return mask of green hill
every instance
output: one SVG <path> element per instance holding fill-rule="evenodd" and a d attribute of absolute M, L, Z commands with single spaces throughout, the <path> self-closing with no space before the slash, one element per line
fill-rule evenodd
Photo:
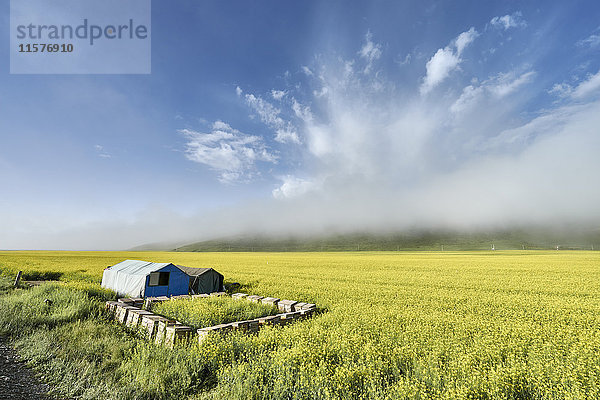
<path fill-rule="evenodd" d="M 451 250 L 490 250 L 493 245 L 496 250 L 523 249 L 555 249 L 557 245 L 562 249 L 583 250 L 600 249 L 600 230 L 573 231 L 540 230 L 512 230 L 488 232 L 418 231 L 406 233 L 375 234 L 367 233 L 359 233 L 315 236 L 295 236 L 243 235 L 196 242 L 175 248 L 174 251 L 221 252 L 272 251 L 276 252 L 295 251 L 402 251 Z"/>

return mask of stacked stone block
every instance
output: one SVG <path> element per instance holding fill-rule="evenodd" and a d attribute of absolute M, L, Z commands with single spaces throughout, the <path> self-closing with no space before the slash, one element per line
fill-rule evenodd
<path fill-rule="evenodd" d="M 226 296 L 226 292 L 217 292 L 209 294 L 187 295 L 168 297 L 167 296 L 140 298 L 123 298 L 116 301 L 107 301 L 105 307 L 109 315 L 122 324 L 131 329 L 136 329 L 149 340 L 153 341 L 157 344 L 165 345 L 171 348 L 180 343 L 188 343 L 194 334 L 193 329 L 178 322 L 153 313 L 149 310 L 154 303 L 176 299 L 197 299 Z M 249 333 L 257 333 L 262 326 L 286 325 L 298 319 L 302 319 L 311 316 L 316 310 L 316 305 L 312 303 L 299 302 L 292 300 L 280 300 L 279 298 L 254 295 L 248 295 L 244 293 L 234 293 L 231 298 L 239 300 L 245 299 L 253 302 L 272 305 L 277 307 L 281 313 L 276 315 L 271 315 L 251 320 L 239 321 L 202 328 L 197 330 L 198 341 L 202 343 L 208 336 L 216 334 L 224 334 L 232 330 L 237 330 Z M 140 309 L 143 305 L 144 309 Z"/>

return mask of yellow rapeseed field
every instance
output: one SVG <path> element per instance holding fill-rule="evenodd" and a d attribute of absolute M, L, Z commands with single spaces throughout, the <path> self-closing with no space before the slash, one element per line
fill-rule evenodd
<path fill-rule="evenodd" d="M 218 385 L 210 392 L 198 396 L 221 398 L 286 398 L 286 392 L 292 398 L 476 398 L 573 399 L 600 398 L 600 252 L 534 251 L 490 252 L 409 252 L 303 253 L 178 253 L 156 252 L 0 252 L 0 267 L 5 274 L 23 270 L 32 277 L 51 271 L 64 273 L 61 279 L 100 281 L 103 268 L 128 258 L 179 264 L 194 267 L 212 267 L 225 275 L 226 281 L 242 283 L 244 292 L 315 303 L 328 311 L 313 318 L 281 328 L 270 328 L 253 337 L 232 336 L 206 341 L 198 350 L 219 359 Z"/>

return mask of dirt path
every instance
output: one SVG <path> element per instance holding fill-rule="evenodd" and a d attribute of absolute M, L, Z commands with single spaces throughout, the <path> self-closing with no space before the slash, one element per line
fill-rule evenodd
<path fill-rule="evenodd" d="M 8 346 L 5 338 L 0 337 L 0 399 L 7 400 L 52 399 L 47 394 L 48 386 L 39 382 L 32 370 L 26 367 L 13 349 Z"/>

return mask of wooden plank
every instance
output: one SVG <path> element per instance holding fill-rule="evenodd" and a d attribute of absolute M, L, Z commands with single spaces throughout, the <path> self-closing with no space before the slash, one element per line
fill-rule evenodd
<path fill-rule="evenodd" d="M 13 287 L 18 287 L 18 285 L 22 275 L 22 271 L 18 271 L 18 272 L 15 279 Z"/>
<path fill-rule="evenodd" d="M 262 317 L 258 319 L 259 323 L 259 325 L 272 325 L 279 324 L 281 319 L 282 318 L 278 315 L 269 315 L 271 316 Z"/>
<path fill-rule="evenodd" d="M 107 301 L 105 304 L 105 308 L 106 310 L 109 314 L 109 316 L 113 317 L 116 309 L 117 305 L 121 304 L 120 303 L 116 301 Z"/>
<path fill-rule="evenodd" d="M 169 321 L 167 318 L 154 314 L 151 315 L 143 315 L 141 318 L 141 331 L 146 338 L 146 339 L 151 340 L 155 339 L 156 334 L 158 329 L 158 321 Z"/>
<path fill-rule="evenodd" d="M 124 324 L 127 320 L 129 310 L 134 309 L 138 309 L 135 307 L 126 305 L 124 303 L 117 305 L 115 313 L 115 318 L 119 323 Z"/>
<path fill-rule="evenodd" d="M 192 334 L 193 330 L 191 327 L 180 324 L 166 326 L 166 330 L 164 344 L 168 347 L 172 348 L 176 345 L 180 344 L 184 344 L 188 342 Z"/>
<path fill-rule="evenodd" d="M 170 320 L 159 320 L 158 322 L 156 335 L 155 338 L 155 343 L 159 345 L 163 343 L 165 338 L 166 332 L 166 327 L 169 326 L 176 324 L 176 321 Z"/>
<path fill-rule="evenodd" d="M 131 329 L 137 329 L 141 321 L 141 316 L 146 315 L 155 315 L 151 312 L 146 310 L 138 309 L 133 309 L 129 311 L 127 319 L 126 326 Z"/>

